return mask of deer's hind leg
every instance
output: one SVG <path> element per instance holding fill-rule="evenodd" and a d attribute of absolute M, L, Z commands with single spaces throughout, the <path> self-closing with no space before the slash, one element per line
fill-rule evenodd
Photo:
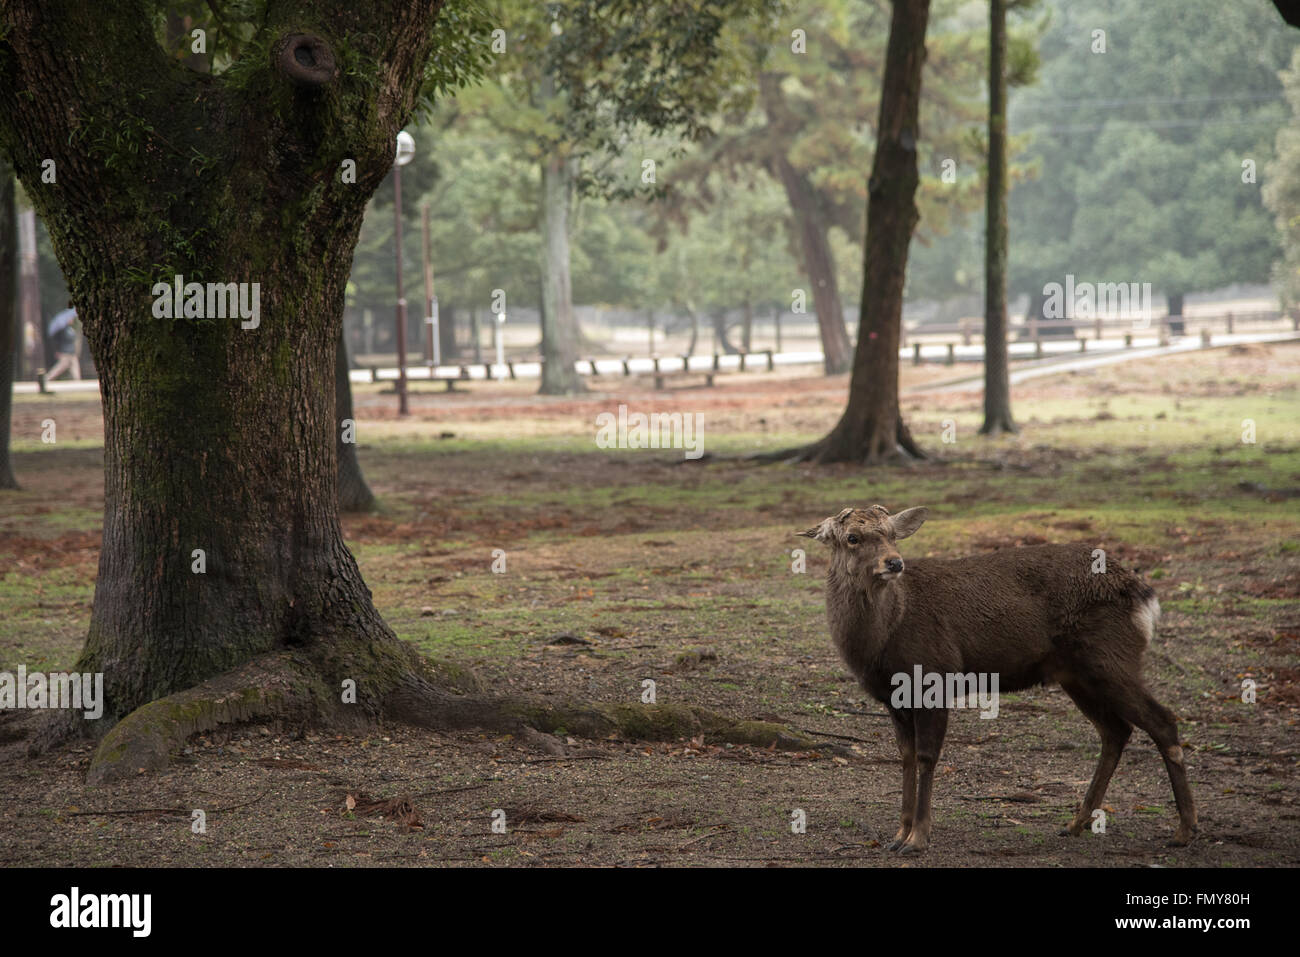
<path fill-rule="evenodd" d="M 1101 739 L 1101 752 L 1095 773 L 1081 805 L 1072 823 L 1060 833 L 1064 835 L 1078 836 L 1090 826 L 1093 813 L 1103 800 L 1109 783 L 1132 732 L 1132 725 L 1106 706 L 1101 698 L 1083 682 L 1076 679 L 1061 680 L 1062 687 L 1083 713 L 1096 727 Z"/>
<path fill-rule="evenodd" d="M 1179 741 L 1176 720 L 1173 714 L 1152 696 L 1139 682 L 1128 689 L 1119 709 L 1124 717 L 1148 733 L 1159 749 L 1170 780 L 1180 821 L 1171 843 L 1178 846 L 1186 845 L 1194 838 L 1198 830 L 1197 816 L 1187 777 L 1183 754 Z"/>

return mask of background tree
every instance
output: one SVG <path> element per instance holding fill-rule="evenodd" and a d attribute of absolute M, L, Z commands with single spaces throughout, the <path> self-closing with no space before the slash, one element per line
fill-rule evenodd
<path fill-rule="evenodd" d="M 860 327 L 847 406 L 839 422 L 827 436 L 798 454 L 804 461 L 873 464 L 902 457 L 924 457 L 901 417 L 898 396 L 898 364 L 904 285 L 909 245 L 919 216 L 915 198 L 919 182 L 918 154 L 920 105 L 929 0 L 894 0 L 885 63 L 874 159 L 868 186 L 868 204 Z"/>
<path fill-rule="evenodd" d="M 785 191 L 789 212 L 785 224 L 791 250 L 800 263 L 811 290 L 828 375 L 848 370 L 852 353 L 844 320 L 843 285 L 861 279 L 856 266 L 845 270 L 835 248 L 849 246 L 858 257 L 867 195 L 860 171 L 870 166 L 875 133 L 870 118 L 878 103 L 889 5 L 883 0 L 806 1 L 793 4 L 783 18 L 757 76 L 758 100 L 751 109 L 729 113 L 717 132 L 674 167 L 663 216 L 679 223 L 714 201 L 718 189 L 708 182 L 718 169 L 745 182 L 754 168 L 764 170 Z M 957 162 L 975 159 L 967 133 L 977 114 L 969 91 L 976 81 L 972 50 L 974 36 L 953 2 L 943 4 L 947 27 L 935 41 L 927 71 L 931 82 L 924 108 L 932 156 Z M 938 236 L 978 202 L 974 176 L 963 176 L 956 185 L 941 178 L 939 168 L 922 182 L 918 200 L 929 235 Z"/>
<path fill-rule="evenodd" d="M 1024 85 L 1032 80 L 1038 62 L 1033 49 L 1026 41 L 1016 44 L 1010 63 L 1007 17 L 1008 8 L 1023 10 L 1036 2 L 1018 3 L 1013 0 L 990 0 L 989 57 L 989 89 L 986 185 L 984 387 L 984 421 L 979 433 L 989 435 L 1018 431 L 1012 416 L 1009 375 L 1007 281 L 1007 217 L 1008 165 L 1007 94 L 1009 85 Z"/>
<path fill-rule="evenodd" d="M 1293 53 L 1290 66 L 1281 76 L 1291 112 L 1291 123 L 1280 127 L 1276 135 L 1275 158 L 1266 170 L 1263 196 L 1266 206 L 1273 215 L 1281 238 L 1282 255 L 1274 270 L 1274 279 L 1278 287 L 1284 308 L 1295 308 L 1300 302 L 1300 47 Z"/>
<path fill-rule="evenodd" d="M 573 312 L 570 235 L 573 201 L 578 194 L 618 197 L 656 192 L 655 179 L 629 175 L 625 159 L 631 139 L 673 132 L 689 139 L 703 135 L 705 119 L 725 100 L 744 91 L 731 81 L 751 56 L 731 25 L 771 14 L 778 6 L 770 0 L 682 0 L 647 5 L 629 2 L 541 4 L 512 0 L 493 7 L 505 30 L 505 47 L 495 81 L 460 97 L 465 109 L 478 111 L 538 164 L 540 191 L 540 260 L 543 374 L 540 392 L 552 394 L 580 391 L 584 384 L 574 368 L 580 335 Z"/>
<path fill-rule="evenodd" d="M 1278 74 L 1297 45 L 1294 32 L 1276 30 L 1276 14 L 1266 0 L 1224 5 L 1211 0 L 1049 0 L 1050 22 L 1042 38 L 1040 82 L 1012 99 L 1011 127 L 1033 134 L 1026 158 L 1037 166 L 1038 176 L 1018 186 L 1010 198 L 1010 288 L 1033 296 L 1031 311 L 1042 318 L 1042 287 L 1074 273 L 1077 281 L 1149 282 L 1169 300 L 1169 313 L 1180 316 L 1183 296 L 1241 282 L 1265 282 L 1279 251 L 1276 231 L 1270 228 L 1258 181 L 1246 183 L 1247 161 L 1258 171 L 1271 159 L 1273 133 L 1286 117 Z M 1215 37 L 1215 56 L 1205 56 L 1206 30 Z M 1166 31 L 1143 29 L 1153 21 L 1171 25 Z"/>
<path fill-rule="evenodd" d="M 17 214 L 15 181 L 9 163 L 0 154 L 0 489 L 15 489 L 19 487 L 13 472 L 10 454 L 12 391 L 20 345 L 20 333 L 17 309 Z"/>

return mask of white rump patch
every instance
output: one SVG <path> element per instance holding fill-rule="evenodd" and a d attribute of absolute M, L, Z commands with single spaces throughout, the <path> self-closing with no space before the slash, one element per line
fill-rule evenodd
<path fill-rule="evenodd" d="M 1155 635 L 1155 628 L 1160 616 L 1160 605 L 1155 595 L 1136 607 L 1133 612 L 1133 622 L 1145 638 L 1145 642 L 1149 645 Z"/>

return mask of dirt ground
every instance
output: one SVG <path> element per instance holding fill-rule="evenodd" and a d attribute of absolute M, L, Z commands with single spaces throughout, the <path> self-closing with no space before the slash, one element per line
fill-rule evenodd
<path fill-rule="evenodd" d="M 657 698 L 796 727 L 828 745 L 801 753 L 721 744 L 703 737 L 667 742 L 565 738 L 565 755 L 548 754 L 506 735 L 380 727 L 365 735 L 257 724 L 193 739 L 168 770 L 114 786 L 85 785 L 91 742 L 0 764 L 0 864 L 28 866 L 721 865 L 968 866 L 1294 866 L 1300 862 L 1296 732 L 1300 709 L 1300 345 L 1220 350 L 1034 380 L 1015 390 L 1022 434 L 997 441 L 978 439 L 980 394 L 907 392 L 903 409 L 932 461 L 886 470 L 756 464 L 742 455 L 812 440 L 835 423 L 847 380 L 756 373 L 662 392 L 612 379 L 578 400 L 541 400 L 526 383 L 472 385 L 459 394 L 417 393 L 409 421 L 396 419 L 393 395 L 360 386 L 356 398 L 362 464 L 383 508 L 343 521 L 379 607 L 400 637 L 472 670 L 495 691 L 634 703 L 653 679 Z M 1096 733 L 1058 688 L 1004 695 L 998 719 L 955 711 L 936 778 L 934 847 L 923 856 L 904 859 L 884 849 L 897 826 L 900 766 L 887 717 L 848 677 L 828 639 L 822 594 L 826 555 L 793 534 L 848 504 L 931 507 L 931 521 L 901 549 L 906 556 L 955 555 L 1042 541 L 1088 541 L 1149 577 L 1165 610 L 1145 670 L 1154 694 L 1178 715 L 1202 832 L 1189 848 L 1167 847 L 1176 822 L 1168 780 L 1151 740 L 1135 734 L 1106 795 L 1106 833 L 1059 838 L 1089 780 L 1099 751 Z M 25 491 L 0 495 L 0 669 L 56 670 L 73 664 L 88 627 L 101 528 L 102 452 L 97 399 L 20 396 L 14 412 L 15 465 Z M 597 449 L 594 417 L 623 403 L 635 410 L 702 413 L 706 459 L 687 463 L 681 451 Z M 906 366 L 903 387 L 919 389 L 970 370 Z M 41 444 L 42 422 L 57 420 L 58 443 Z M 1256 701 L 1242 702 L 1244 680 L 1255 682 Z M 493 573 L 494 548 L 504 552 L 506 570 Z"/>

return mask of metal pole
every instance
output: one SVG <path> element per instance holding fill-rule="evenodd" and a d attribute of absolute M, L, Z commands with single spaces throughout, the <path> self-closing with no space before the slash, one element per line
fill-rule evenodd
<path fill-rule="evenodd" d="M 398 374 L 397 389 L 399 397 L 399 415 L 409 415 L 406 372 L 406 301 L 404 295 L 402 271 L 402 239 L 400 166 L 394 166 L 395 247 L 396 259 L 396 289 L 397 293 L 396 328 Z"/>

